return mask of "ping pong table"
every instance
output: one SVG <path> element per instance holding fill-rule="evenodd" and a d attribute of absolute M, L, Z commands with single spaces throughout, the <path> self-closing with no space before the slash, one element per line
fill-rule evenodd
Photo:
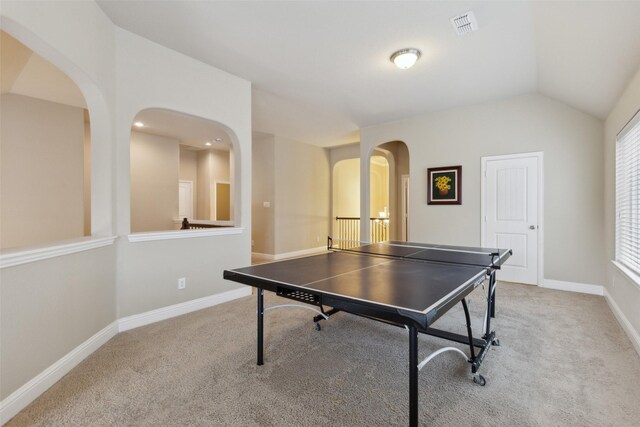
<path fill-rule="evenodd" d="M 499 341 L 491 329 L 491 318 L 495 316 L 495 304 L 496 272 L 512 254 L 510 249 L 463 247 L 393 241 L 361 244 L 357 246 L 340 248 L 329 238 L 327 252 L 315 255 L 224 271 L 224 278 L 257 288 L 257 365 L 263 365 L 263 332 L 265 311 L 284 307 L 301 307 L 318 313 L 313 319 L 317 330 L 321 329 L 319 322 L 341 311 L 404 328 L 409 331 L 409 426 L 418 426 L 418 372 L 437 355 L 447 351 L 459 352 L 470 365 L 474 383 L 485 385 L 486 380 L 478 371 L 491 345 L 499 345 Z M 466 297 L 488 279 L 482 337 L 474 337 Z M 457 347 L 444 347 L 434 352 L 422 361 L 418 361 L 418 332 L 467 345 L 469 350 L 469 356 Z M 466 323 L 467 335 L 432 328 L 432 324 L 459 302 L 463 307 Z M 278 296 L 306 304 L 281 304 L 264 308 L 264 290 L 272 291 Z"/>

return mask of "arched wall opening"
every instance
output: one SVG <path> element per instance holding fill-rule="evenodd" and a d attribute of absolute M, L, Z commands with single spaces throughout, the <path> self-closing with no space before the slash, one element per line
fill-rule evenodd
<path fill-rule="evenodd" d="M 4 32 L 31 51 L 52 68 L 57 69 L 62 74 L 76 87 L 84 101 L 83 161 L 86 165 L 83 169 L 83 236 L 104 237 L 113 235 L 112 187 L 111 170 L 112 164 L 111 121 L 107 103 L 95 81 L 81 68 L 27 28 L 5 16 L 0 16 L 0 26 Z M 52 86 L 54 96 L 59 87 L 52 85 L 50 81 L 41 82 L 40 89 L 33 90 L 42 90 L 42 85 Z M 37 73 L 30 78 L 37 78 Z"/>
<path fill-rule="evenodd" d="M 30 246 L 47 246 L 92 235 L 92 140 L 90 106 L 78 84 L 62 69 L 19 40 L 7 31 L 0 30 L 0 62 L 2 127 L 0 165 L 2 176 L 0 182 L 1 216 L 0 248 L 16 250 Z"/>
<path fill-rule="evenodd" d="M 137 113 L 131 126 L 130 151 L 131 191 L 131 233 L 185 229 L 206 229 L 236 226 L 240 220 L 239 201 L 234 197 L 237 181 L 235 172 L 240 168 L 236 165 L 238 145 L 233 132 L 218 122 L 166 109 L 150 108 Z"/>

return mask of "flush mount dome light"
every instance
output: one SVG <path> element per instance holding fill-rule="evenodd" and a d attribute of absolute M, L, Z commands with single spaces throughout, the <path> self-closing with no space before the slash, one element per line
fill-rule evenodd
<path fill-rule="evenodd" d="M 419 58 L 421 56 L 421 52 L 417 49 L 413 48 L 400 49 L 402 50 L 397 51 L 391 55 L 390 59 L 398 68 L 403 69 L 407 69 L 413 66 Z"/>
<path fill-rule="evenodd" d="M 139 121 L 135 121 L 137 122 L 134 122 L 134 126 L 137 127 L 144 127 L 144 123 Z"/>

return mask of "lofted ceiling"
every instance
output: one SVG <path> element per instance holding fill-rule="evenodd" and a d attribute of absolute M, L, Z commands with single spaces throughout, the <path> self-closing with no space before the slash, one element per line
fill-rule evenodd
<path fill-rule="evenodd" d="M 620 94 L 640 65 L 640 2 L 634 1 L 469 1 L 364 1 L 350 2 L 316 1 L 281 2 L 277 1 L 109 1 L 97 1 L 115 25 L 253 82 L 253 128 L 257 131 L 277 134 L 321 146 L 334 145 L 357 141 L 359 128 L 431 111 L 478 103 L 525 93 L 538 92 L 600 118 L 605 118 Z M 414 46 L 424 53 L 414 68 L 402 71 L 394 67 L 388 58 L 394 50 Z M 477 15 L 480 30 L 460 37 L 453 31 L 449 18 L 471 10 Z"/>
<path fill-rule="evenodd" d="M 252 123 L 254 131 L 278 135 L 321 146 L 333 146 L 358 141 L 360 128 L 428 112 L 469 105 L 535 91 L 603 119 L 640 66 L 640 1 L 413 1 L 336 2 L 332 1 L 168 1 L 104 0 L 97 3 L 117 26 L 253 82 Z M 14 58 L 12 70 L 3 65 L 2 90 L 84 107 L 84 100 L 70 88 L 50 80 L 57 70 L 34 53 L 22 51 L 3 33 L 1 56 Z M 411 70 L 399 70 L 388 60 L 392 52 L 405 46 L 421 49 L 423 56 Z M 480 30 L 463 36 L 455 35 L 448 18 L 471 10 L 475 12 Z M 32 81 L 43 83 L 34 89 Z"/>

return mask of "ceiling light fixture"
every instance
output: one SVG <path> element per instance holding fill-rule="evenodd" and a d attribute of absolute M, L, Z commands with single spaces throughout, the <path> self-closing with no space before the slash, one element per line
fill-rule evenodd
<path fill-rule="evenodd" d="M 218 142 L 222 142 L 223 140 L 223 138 L 219 137 L 215 138 L 215 141 Z"/>
<path fill-rule="evenodd" d="M 390 59 L 398 68 L 403 69 L 407 69 L 412 67 L 420 57 L 421 53 L 418 49 L 412 48 L 405 48 L 397 51 L 391 55 Z"/>
<path fill-rule="evenodd" d="M 135 121 L 137 122 L 134 122 L 134 126 L 137 127 L 144 127 L 144 123 L 139 121 Z"/>
<path fill-rule="evenodd" d="M 211 146 L 212 144 L 212 143 L 208 141 L 206 142 L 205 143 L 206 146 Z"/>

